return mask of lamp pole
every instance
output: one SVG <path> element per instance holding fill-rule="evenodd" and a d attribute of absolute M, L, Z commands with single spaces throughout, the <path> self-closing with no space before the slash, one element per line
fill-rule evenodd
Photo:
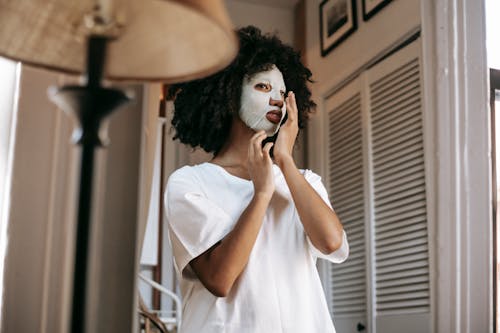
<path fill-rule="evenodd" d="M 86 304 L 88 285 L 88 268 L 89 260 L 88 253 L 91 231 L 92 188 L 93 182 L 94 156 L 95 148 L 105 145 L 99 135 L 100 128 L 103 120 L 115 110 L 127 103 L 130 99 L 120 90 L 102 87 L 101 83 L 106 57 L 106 48 L 109 38 L 101 36 L 90 36 L 88 39 L 86 72 L 87 76 L 86 86 L 65 86 L 56 90 L 51 96 L 52 101 L 65 111 L 74 115 L 78 122 L 73 133 L 73 142 L 81 146 L 81 156 L 79 190 L 76 236 L 75 257 L 73 277 L 73 293 L 71 319 L 71 333 L 85 333 Z"/>

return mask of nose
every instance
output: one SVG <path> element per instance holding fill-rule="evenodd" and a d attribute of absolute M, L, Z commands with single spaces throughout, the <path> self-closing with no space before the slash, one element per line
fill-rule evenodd
<path fill-rule="evenodd" d="M 282 108 L 284 103 L 285 102 L 281 99 L 273 99 L 271 96 L 270 99 L 269 104 L 272 106 L 276 106 L 280 108 Z"/>

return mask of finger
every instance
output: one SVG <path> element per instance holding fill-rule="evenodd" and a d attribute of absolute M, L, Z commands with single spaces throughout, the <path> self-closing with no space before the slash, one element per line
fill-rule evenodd
<path fill-rule="evenodd" d="M 265 137 L 265 135 L 266 135 L 264 130 L 261 130 L 256 133 L 251 137 L 250 142 L 253 145 L 256 141 L 260 140 L 262 141 L 261 137 Z"/>
<path fill-rule="evenodd" d="M 267 136 L 264 130 L 260 131 L 255 135 L 251 138 L 251 141 L 253 145 L 259 146 L 259 149 L 257 150 L 260 150 L 260 146 L 262 142 Z"/>
<path fill-rule="evenodd" d="M 254 146 L 251 140 L 250 141 L 248 147 L 248 158 L 251 162 L 253 160 L 254 156 Z"/>
<path fill-rule="evenodd" d="M 260 131 L 256 133 L 251 137 L 251 138 L 249 142 L 248 152 L 249 158 L 253 158 L 255 155 L 255 146 L 254 142 L 256 139 L 256 138 L 260 136 L 264 131 Z"/>
<path fill-rule="evenodd" d="M 298 115 L 298 112 L 296 103 L 295 94 L 291 91 L 290 91 L 286 100 L 288 114 L 288 118 L 293 121 L 297 119 Z"/>
<path fill-rule="evenodd" d="M 287 110 L 289 110 L 289 117 L 295 117 L 295 119 L 298 112 L 297 108 L 295 95 L 293 92 L 289 92 L 287 99 Z"/>
<path fill-rule="evenodd" d="M 273 142 L 267 142 L 264 146 L 262 150 L 263 151 L 263 155 L 267 157 L 268 156 L 270 155 L 270 150 L 274 144 Z"/>
<path fill-rule="evenodd" d="M 257 156 L 261 156 L 261 149 L 262 141 L 267 137 L 265 133 L 266 132 L 262 130 L 253 135 L 250 141 L 249 150 L 249 157 L 254 158 L 255 158 L 256 154 Z"/>
<path fill-rule="evenodd" d="M 260 136 L 266 133 L 265 132 L 264 130 L 263 130 L 261 130 L 257 132 L 252 136 L 251 140 L 254 140 Z"/>

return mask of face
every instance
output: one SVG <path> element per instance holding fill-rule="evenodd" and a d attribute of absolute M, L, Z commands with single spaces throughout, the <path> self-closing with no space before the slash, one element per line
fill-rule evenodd
<path fill-rule="evenodd" d="M 286 109 L 284 101 L 285 93 L 286 89 L 282 73 L 273 65 L 272 69 L 258 73 L 250 77 L 245 77 L 243 81 L 241 100 L 241 107 L 239 111 L 239 117 L 247 126 L 256 131 L 264 130 L 268 136 L 272 136 L 277 132 L 286 113 Z"/>

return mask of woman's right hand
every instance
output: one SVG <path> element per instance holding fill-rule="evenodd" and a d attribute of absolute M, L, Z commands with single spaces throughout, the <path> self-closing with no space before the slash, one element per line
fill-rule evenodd
<path fill-rule="evenodd" d="M 261 194 L 267 196 L 270 200 L 275 188 L 272 165 L 273 163 L 269 153 L 273 143 L 271 142 L 266 143 L 262 149 L 262 142 L 267 136 L 264 131 L 259 131 L 250 140 L 248 151 L 248 170 L 251 178 L 254 184 L 254 195 Z"/>
<path fill-rule="evenodd" d="M 273 173 L 273 163 L 269 154 L 273 143 L 267 143 L 262 149 L 262 143 L 266 136 L 265 131 L 257 132 L 251 139 L 248 148 L 248 171 L 254 185 L 254 196 L 242 213 L 231 231 L 217 243 L 205 252 L 190 261 L 190 265 L 201 282 L 212 294 L 218 297 L 225 297 L 229 295 L 236 281 L 248 264 L 249 258 L 261 228 L 270 201 L 275 189 Z"/>

